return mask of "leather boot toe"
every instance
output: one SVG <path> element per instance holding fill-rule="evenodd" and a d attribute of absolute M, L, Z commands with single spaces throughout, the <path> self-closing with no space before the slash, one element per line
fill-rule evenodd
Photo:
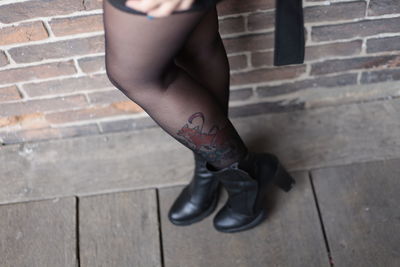
<path fill-rule="evenodd" d="M 198 221 L 207 216 L 211 212 L 215 209 L 217 202 L 217 197 L 216 193 L 212 199 L 208 202 L 193 203 L 190 196 L 189 191 L 189 185 L 181 191 L 181 193 L 171 207 L 168 214 L 168 217 L 171 222 L 177 225 L 186 225 L 191 224 Z"/>
<path fill-rule="evenodd" d="M 188 185 L 183 188 L 171 207 L 168 213 L 168 217 L 171 222 L 176 225 L 188 225 L 199 221 L 206 217 L 213 212 L 217 205 L 220 188 L 220 184 L 218 180 L 205 166 L 207 162 L 204 158 L 197 154 L 194 154 L 195 162 L 195 170 L 192 179 Z"/>

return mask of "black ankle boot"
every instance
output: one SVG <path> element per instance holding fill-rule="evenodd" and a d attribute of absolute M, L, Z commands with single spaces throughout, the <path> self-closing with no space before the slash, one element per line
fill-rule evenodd
<path fill-rule="evenodd" d="M 215 229 L 221 232 L 236 232 L 252 228 L 262 222 L 266 216 L 265 205 L 267 184 L 270 182 L 274 183 L 286 192 L 290 190 L 292 185 L 295 181 L 282 166 L 275 155 L 268 153 L 257 153 L 249 152 L 244 159 L 220 170 L 215 170 L 212 166 L 207 163 L 206 168 L 216 176 L 228 192 L 228 199 L 224 206 L 218 211 L 214 218 L 213 222 Z"/>
<path fill-rule="evenodd" d="M 215 209 L 218 201 L 220 185 L 214 174 L 213 174 L 205 167 L 206 161 L 203 157 L 194 153 L 195 165 L 194 174 L 189 184 L 183 188 L 180 194 L 170 208 L 168 215 L 169 220 L 176 225 L 188 225 L 201 220 L 211 214 Z"/>

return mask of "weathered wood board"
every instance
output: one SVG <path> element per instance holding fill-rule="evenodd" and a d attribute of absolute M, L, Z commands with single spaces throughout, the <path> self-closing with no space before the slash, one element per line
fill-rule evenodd
<path fill-rule="evenodd" d="M 308 176 L 305 172 L 295 172 L 294 176 L 296 180 L 296 186 L 289 192 L 282 191 L 276 187 L 270 187 L 267 206 L 269 211 L 268 217 L 263 223 L 252 229 L 234 233 L 220 233 L 213 228 L 212 221 L 213 217 L 226 201 L 227 197 L 226 191 L 222 189 L 222 195 L 217 208 L 213 214 L 200 222 L 187 226 L 175 226 L 168 220 L 167 215 L 169 208 L 182 189 L 182 186 L 178 186 L 160 189 L 160 203 L 165 267 L 202 267 L 206 266 L 213 267 L 274 267 L 302 266 L 329 267 L 329 262 Z"/>
<path fill-rule="evenodd" d="M 391 267 L 400 267 L 400 159 L 377 162 L 372 162 L 325 168 L 312 171 L 312 178 L 327 235 L 332 256 L 335 266 L 370 267 L 380 266 Z"/>
<path fill-rule="evenodd" d="M 139 190 L 132 192 L 124 192 L 84 197 L 79 198 L 79 231 L 80 257 L 81 267 L 109 267 L 113 266 L 124 267 L 140 266 L 151 267 L 157 267 L 161 266 L 161 255 L 156 193 L 155 190 Z"/>
<path fill-rule="evenodd" d="M 76 237 L 76 199 L 72 197 L 39 201 L 18 203 L 4 205 L 0 205 L 0 267 L 38 267 L 51 266 L 74 267 L 78 266 L 78 262 L 76 252 L 77 248 Z"/>

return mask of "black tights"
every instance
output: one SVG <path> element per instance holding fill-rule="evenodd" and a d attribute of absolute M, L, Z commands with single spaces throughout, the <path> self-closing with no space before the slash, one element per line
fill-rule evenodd
<path fill-rule="evenodd" d="M 144 109 L 149 116 L 164 130 L 175 139 L 196 153 L 201 155 L 215 168 L 223 168 L 243 158 L 247 152 L 247 148 L 232 124 L 228 117 L 229 85 L 229 65 L 225 50 L 218 29 L 218 19 L 215 5 L 210 8 L 189 12 L 175 14 L 165 17 L 149 20 L 146 16 L 127 13 L 112 6 L 108 1 L 103 0 L 103 18 L 105 33 L 106 63 L 107 75 L 111 82 L 129 98 Z"/>

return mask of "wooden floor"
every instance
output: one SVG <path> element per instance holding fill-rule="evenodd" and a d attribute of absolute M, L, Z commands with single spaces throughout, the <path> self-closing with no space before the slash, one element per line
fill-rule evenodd
<path fill-rule="evenodd" d="M 276 187 L 270 187 L 267 205 L 268 217 L 262 224 L 251 230 L 230 234 L 217 232 L 212 225 L 213 214 L 200 222 L 189 226 L 175 226 L 167 220 L 168 209 L 183 187 L 191 179 L 193 164 L 191 154 L 158 129 L 144 130 L 140 133 L 116 133 L 105 136 L 91 137 L 10 146 L 0 150 L 0 162 L 6 162 L 0 170 L 0 267 L 48 267 L 89 266 L 120 267 L 127 266 L 150 267 L 154 266 L 177 267 L 262 267 L 267 266 L 320 267 L 329 266 L 352 267 L 399 267 L 400 261 L 400 100 L 393 99 L 286 113 L 262 115 L 240 119 L 233 122 L 253 149 L 257 147 L 275 152 L 297 181 L 291 192 L 285 192 Z M 227 199 L 227 193 L 223 191 L 216 212 Z M 154 142 L 159 144 L 158 150 L 153 150 Z M 152 140 L 153 146 L 147 146 L 148 139 Z M 250 135 L 256 132 L 261 136 Z"/>

